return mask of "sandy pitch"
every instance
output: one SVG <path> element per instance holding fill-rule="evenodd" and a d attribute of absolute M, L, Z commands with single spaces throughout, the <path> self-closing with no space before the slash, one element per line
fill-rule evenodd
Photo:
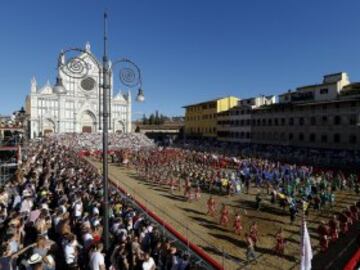
<path fill-rule="evenodd" d="M 171 195 L 168 187 L 162 186 L 154 186 L 139 179 L 133 171 L 110 164 L 109 176 L 112 180 L 120 185 L 141 202 L 193 242 L 202 248 L 227 269 L 298 269 L 300 254 L 300 227 L 301 219 L 299 215 L 294 225 L 290 225 L 290 221 L 288 209 L 284 211 L 277 205 L 272 205 L 267 197 L 263 201 L 263 207 L 261 211 L 254 210 L 256 188 L 250 188 L 250 194 L 241 194 L 230 197 L 213 195 L 217 203 L 217 212 L 220 212 L 221 204 L 225 203 L 230 207 L 231 217 L 227 228 L 219 226 L 219 216 L 214 218 L 206 215 L 207 210 L 206 203 L 210 194 L 202 193 L 200 201 L 184 202 L 182 192 L 176 192 L 175 195 Z M 320 220 L 327 220 L 334 213 L 342 210 L 356 200 L 355 192 L 336 192 L 336 204 L 331 210 L 320 213 L 311 210 L 307 222 L 314 254 L 319 252 L 319 244 L 317 230 Z M 246 245 L 243 234 L 248 231 L 250 224 L 257 220 L 260 236 L 258 244 L 255 250 L 258 257 L 257 263 L 253 262 L 249 264 L 246 261 Z M 284 255 L 280 257 L 272 253 L 275 245 L 275 234 L 279 227 L 283 228 L 287 242 Z M 233 217 L 236 212 L 241 212 L 244 230 L 240 236 L 233 233 Z M 100 169 L 102 163 L 91 162 Z"/>

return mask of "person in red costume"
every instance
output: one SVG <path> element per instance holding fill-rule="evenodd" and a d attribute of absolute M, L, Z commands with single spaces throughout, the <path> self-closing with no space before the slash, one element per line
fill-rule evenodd
<path fill-rule="evenodd" d="M 275 253 L 279 254 L 277 255 L 282 255 L 284 254 L 285 244 L 285 239 L 283 234 L 283 230 L 281 227 L 276 234 L 275 236 L 276 242 L 275 249 Z"/>
<path fill-rule="evenodd" d="M 211 215 L 209 216 L 213 217 L 215 216 L 216 208 L 216 204 L 215 200 L 211 195 L 207 202 L 207 206 L 208 210 L 207 215 Z"/>
<path fill-rule="evenodd" d="M 339 216 L 340 225 L 340 229 L 341 233 L 345 234 L 347 233 L 349 229 L 349 225 L 347 216 L 343 213 L 340 213 Z"/>
<path fill-rule="evenodd" d="M 351 207 L 350 205 L 350 210 L 352 214 L 354 221 L 358 221 L 359 219 L 359 210 L 357 206 L 356 207 L 356 203 L 354 203 Z"/>
<path fill-rule="evenodd" d="M 240 235 L 243 228 L 242 225 L 241 221 L 241 217 L 239 213 L 236 213 L 234 220 L 234 224 L 233 225 L 235 234 Z"/>
<path fill-rule="evenodd" d="M 201 196 L 201 189 L 199 185 L 197 185 L 195 189 L 195 200 L 198 201 L 200 200 Z"/>
<path fill-rule="evenodd" d="M 348 220 L 349 225 L 352 225 L 354 221 L 354 217 L 352 211 L 351 213 L 350 207 L 348 207 L 342 212 L 344 213 Z"/>
<path fill-rule="evenodd" d="M 255 246 L 256 246 L 258 239 L 258 231 L 257 222 L 253 222 L 250 228 L 250 232 L 249 234 L 251 238 L 252 239 Z"/>
<path fill-rule="evenodd" d="M 224 204 L 223 203 L 223 207 L 221 211 L 220 225 L 227 226 L 229 221 L 229 211 L 228 207 Z"/>
<path fill-rule="evenodd" d="M 336 241 L 338 239 L 339 235 L 340 226 L 339 221 L 336 216 L 337 215 L 333 215 L 332 219 L 329 220 L 330 236 L 332 241 Z"/>
<path fill-rule="evenodd" d="M 330 231 L 329 227 L 326 225 L 324 221 L 321 221 L 321 223 L 318 228 L 318 232 L 320 236 L 320 248 L 322 252 L 323 252 L 327 251 L 329 243 L 329 239 Z"/>

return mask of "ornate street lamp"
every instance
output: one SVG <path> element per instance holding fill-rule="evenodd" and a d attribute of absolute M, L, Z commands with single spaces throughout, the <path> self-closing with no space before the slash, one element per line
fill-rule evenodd
<path fill-rule="evenodd" d="M 111 64 L 108 58 L 107 45 L 107 14 L 104 12 L 104 51 L 102 60 L 102 64 L 90 53 L 88 49 L 73 48 L 67 49 L 61 52 L 58 59 L 58 69 L 71 78 L 80 79 L 87 77 L 90 70 L 89 66 L 81 57 L 77 56 L 69 57 L 65 61 L 65 55 L 69 53 L 83 53 L 90 57 L 97 66 L 99 71 L 98 75 L 99 81 L 99 125 L 101 117 L 103 118 L 103 126 L 98 128 L 103 130 L 103 192 L 104 200 L 103 204 L 104 214 L 103 218 L 104 228 L 104 243 L 105 251 L 109 251 L 109 205 L 108 182 L 108 141 L 109 119 L 111 116 L 111 76 L 115 66 L 120 66 L 119 78 L 121 83 L 129 88 L 138 88 L 138 93 L 136 99 L 139 102 L 143 102 L 145 98 L 142 88 L 142 83 L 141 72 L 138 66 L 133 62 L 125 58 L 115 61 Z M 55 89 L 60 91 L 56 93 L 66 93 L 60 74 L 58 74 Z M 103 90 L 101 101 L 101 89 Z M 110 130 L 111 128 L 111 120 L 110 122 Z M 102 106 L 102 113 L 101 110 L 101 104 Z"/>

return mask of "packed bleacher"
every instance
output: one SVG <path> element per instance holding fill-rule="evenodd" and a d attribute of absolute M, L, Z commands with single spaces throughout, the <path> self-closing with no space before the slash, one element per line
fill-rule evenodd
<path fill-rule="evenodd" d="M 67 133 L 63 134 L 56 134 L 52 135 L 52 139 L 61 145 L 65 145 L 72 149 L 76 151 L 85 150 L 98 150 L 102 149 L 102 133 Z M 136 150 L 144 148 L 151 148 L 155 146 L 154 142 L 143 134 L 141 133 L 109 133 L 108 138 L 108 149 L 110 150 L 129 149 Z"/>
<path fill-rule="evenodd" d="M 103 212 L 102 205 L 103 197 L 102 179 L 95 168 L 78 157 L 77 153 L 67 146 L 60 145 L 56 139 L 52 138 L 40 142 L 34 143 L 28 146 L 24 162 L 17 172 L 16 177 L 0 188 L 0 224 L 1 250 L 0 269 L 104 269 L 107 261 L 107 269 L 179 269 L 183 270 L 195 268 L 191 254 L 183 251 L 163 230 L 138 208 L 128 196 L 121 193 L 112 186 L 110 190 L 110 215 L 111 246 L 110 251 L 104 254 L 102 243 L 103 234 L 102 217 Z"/>

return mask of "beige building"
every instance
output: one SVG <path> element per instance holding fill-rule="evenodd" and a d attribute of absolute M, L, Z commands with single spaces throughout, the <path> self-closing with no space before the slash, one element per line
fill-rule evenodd
<path fill-rule="evenodd" d="M 275 104 L 275 96 L 260 96 L 256 97 L 247 99 L 239 100 L 237 106 L 232 108 L 229 110 L 218 113 L 217 118 L 217 139 L 220 141 L 247 143 L 251 143 L 251 126 L 252 110 L 261 106 L 266 105 Z"/>
<path fill-rule="evenodd" d="M 185 130 L 187 134 L 195 134 L 216 137 L 220 141 L 242 143 L 250 143 L 293 146 L 332 149 L 360 150 L 360 83 L 351 83 L 348 76 L 345 72 L 325 75 L 321 83 L 299 87 L 294 91 L 290 91 L 279 95 L 277 103 L 275 96 L 263 96 L 241 100 L 232 99 L 230 107 L 229 100 L 222 100 L 222 104 L 228 106 L 218 106 L 220 100 L 215 100 L 186 106 Z"/>
<path fill-rule="evenodd" d="M 346 73 L 337 73 L 324 76 L 323 82 L 319 84 L 306 86 L 297 88 L 295 92 L 290 91 L 279 96 L 279 103 L 267 106 L 263 106 L 252 111 L 252 119 L 251 123 L 252 129 L 251 140 L 253 143 L 282 145 L 289 145 L 303 147 L 325 148 L 332 149 L 360 149 L 360 83 L 350 83 L 349 79 Z"/>

